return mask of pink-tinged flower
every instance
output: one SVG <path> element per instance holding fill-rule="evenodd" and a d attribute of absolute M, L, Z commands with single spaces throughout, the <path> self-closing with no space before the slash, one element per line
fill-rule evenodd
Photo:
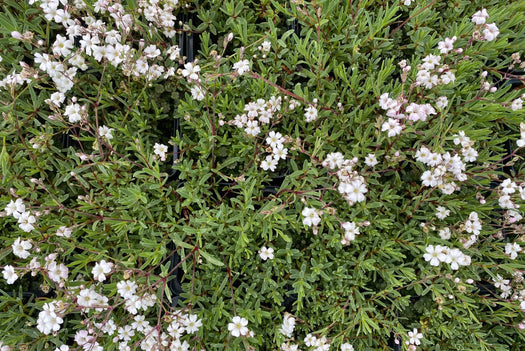
<path fill-rule="evenodd" d="M 482 9 L 474 14 L 473 16 L 472 14 L 472 22 L 478 25 L 484 24 L 489 17 L 488 13 L 486 9 Z"/>

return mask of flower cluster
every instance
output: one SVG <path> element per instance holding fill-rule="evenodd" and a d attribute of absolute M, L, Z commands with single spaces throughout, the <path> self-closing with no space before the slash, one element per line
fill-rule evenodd
<path fill-rule="evenodd" d="M 360 235 L 360 229 L 355 222 L 345 222 L 341 224 L 341 226 L 345 232 L 342 240 L 341 241 L 342 245 L 349 245 L 351 241 L 355 240 L 356 235 Z"/>
<path fill-rule="evenodd" d="M 266 156 L 265 160 L 262 161 L 260 166 L 264 170 L 269 170 L 273 172 L 276 168 L 280 159 L 285 160 L 288 153 L 288 149 L 284 147 L 284 143 L 286 139 L 280 132 L 270 131 L 266 140 L 267 145 L 271 148 L 272 154 Z"/>
<path fill-rule="evenodd" d="M 327 336 L 323 336 L 319 338 L 311 334 L 307 334 L 304 340 L 305 345 L 309 347 L 316 347 L 312 350 L 317 351 L 327 351 L 329 350 L 331 345 L 329 341 L 326 337 Z"/>
<path fill-rule="evenodd" d="M 468 218 L 464 223 L 463 228 L 467 233 L 471 234 L 468 240 L 463 243 L 464 248 L 468 248 L 477 242 L 480 233 L 482 228 L 482 223 L 477 213 L 475 212 L 471 212 Z"/>
<path fill-rule="evenodd" d="M 429 261 L 431 266 L 438 266 L 442 263 L 446 263 L 449 264 L 452 270 L 458 270 L 460 266 L 467 266 L 471 264 L 471 257 L 465 254 L 456 248 L 452 249 L 446 246 L 436 245 L 428 245 L 426 248 L 426 253 L 422 256 L 427 262 Z"/>
<path fill-rule="evenodd" d="M 430 166 L 431 170 L 427 170 L 421 175 L 422 185 L 429 187 L 439 187 L 443 193 L 449 195 L 459 188 L 454 181 L 455 180 L 462 182 L 468 179 L 465 173 L 466 167 L 465 162 L 471 162 L 477 160 L 478 152 L 472 147 L 473 143 L 462 131 L 455 137 L 454 142 L 456 145 L 461 144 L 462 148 L 460 151 L 462 158 L 457 154 L 451 155 L 451 152 L 439 153 L 435 153 L 423 145 L 415 154 L 416 160 Z"/>
<path fill-rule="evenodd" d="M 352 160 L 345 159 L 341 152 L 335 152 L 327 155 L 322 165 L 330 170 L 338 169 L 335 174 L 339 180 L 338 191 L 348 203 L 350 206 L 357 202 L 362 202 L 366 199 L 365 195 L 368 191 L 365 178 L 352 168 L 357 164 L 357 158 L 353 158 Z"/>
<path fill-rule="evenodd" d="M 478 39 L 488 41 L 493 41 L 499 34 L 499 30 L 495 23 L 486 24 L 486 20 L 490 17 L 486 9 L 481 10 L 472 15 L 472 22 L 476 24 L 480 29 L 483 28 L 483 36 Z"/>
<path fill-rule="evenodd" d="M 18 222 L 19 228 L 26 232 L 32 232 L 35 228 L 34 224 L 36 223 L 36 219 L 34 215 L 32 215 L 30 211 L 26 211 L 26 207 L 21 198 L 14 200 L 11 200 L 10 202 L 5 208 L 6 215 L 10 216 L 12 215 Z"/>
<path fill-rule="evenodd" d="M 267 101 L 263 99 L 257 99 L 257 101 L 250 102 L 244 106 L 245 113 L 241 115 L 236 115 L 234 120 L 233 120 L 228 123 L 243 129 L 249 135 L 256 136 L 261 132 L 260 125 L 269 124 L 275 113 L 281 109 L 281 98 L 273 96 Z"/>

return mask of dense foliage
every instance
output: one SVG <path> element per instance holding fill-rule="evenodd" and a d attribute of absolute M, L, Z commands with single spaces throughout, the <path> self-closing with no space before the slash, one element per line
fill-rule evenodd
<path fill-rule="evenodd" d="M 525 9 L 524 1 L 492 1 L 266 0 L 228 1 L 144 0 L 5 0 L 0 2 L 0 163 L 0 240 L 0 349 L 53 350 L 386 350 L 397 344 L 406 350 L 523 350 L 525 343 L 524 235 L 525 171 L 524 67 Z"/>

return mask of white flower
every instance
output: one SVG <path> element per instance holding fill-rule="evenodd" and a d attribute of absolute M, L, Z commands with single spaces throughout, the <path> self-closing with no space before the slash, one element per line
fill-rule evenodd
<path fill-rule="evenodd" d="M 317 226 L 320 222 L 321 220 L 315 208 L 311 208 L 305 207 L 302 212 L 303 218 L 304 216 L 303 223 L 304 225 L 311 226 Z"/>
<path fill-rule="evenodd" d="M 194 80 L 198 80 L 199 76 L 198 77 L 198 72 L 200 72 L 200 66 L 198 65 L 194 65 L 193 63 L 189 62 L 184 65 L 184 69 L 182 70 L 182 74 L 184 77 L 188 77 L 188 79 Z"/>
<path fill-rule="evenodd" d="M 192 98 L 198 101 L 200 101 L 204 100 L 205 96 L 205 91 L 199 86 L 196 85 L 191 88 L 191 90 Z"/>
<path fill-rule="evenodd" d="M 241 75 L 246 72 L 249 71 L 249 61 L 247 60 L 242 60 L 238 62 L 237 62 L 233 65 L 233 69 L 236 70 L 239 75 Z"/>
<path fill-rule="evenodd" d="M 448 104 L 448 98 L 444 96 L 443 96 L 436 98 L 436 107 L 439 109 L 445 109 Z"/>
<path fill-rule="evenodd" d="M 281 144 L 279 145 L 275 145 L 277 146 L 273 147 L 273 152 L 274 158 L 278 160 L 281 159 L 286 159 L 287 154 L 288 150 L 287 148 L 283 148 L 285 147 Z"/>
<path fill-rule="evenodd" d="M 263 246 L 259 251 L 259 254 L 262 260 L 266 261 L 268 259 L 273 259 L 274 257 L 274 249 L 270 247 L 268 248 L 267 248 Z"/>
<path fill-rule="evenodd" d="M 357 226 L 355 222 L 343 222 L 341 226 L 345 230 L 344 239 L 345 237 L 345 242 L 349 242 L 355 240 L 356 235 L 360 234 L 360 230 L 358 226 Z"/>
<path fill-rule="evenodd" d="M 5 210 L 7 215 L 11 215 L 16 219 L 18 219 L 25 211 L 25 206 L 22 200 L 23 199 L 16 199 L 16 201 L 11 200 L 9 204 L 5 207 Z"/>
<path fill-rule="evenodd" d="M 283 319 L 283 322 L 280 330 L 281 334 L 282 334 L 288 338 L 291 338 L 295 327 L 295 318 L 289 314 L 286 313 Z"/>
<path fill-rule="evenodd" d="M 74 123 L 78 122 L 82 120 L 82 108 L 79 104 L 73 103 L 72 103 L 67 106 L 65 110 L 64 115 L 68 117 L 70 123 Z"/>
<path fill-rule="evenodd" d="M 397 119 L 391 118 L 390 117 L 388 121 L 383 123 L 382 127 L 382 131 L 387 131 L 388 133 L 388 137 L 393 137 L 400 134 L 403 128 Z"/>
<path fill-rule="evenodd" d="M 56 39 L 53 45 L 53 53 L 54 55 L 58 55 L 66 57 L 67 56 L 71 53 L 71 48 L 72 50 L 74 42 L 70 40 L 65 37 L 64 37 L 59 34 L 57 34 Z"/>
<path fill-rule="evenodd" d="M 488 18 L 489 17 L 488 13 L 486 9 L 482 9 L 474 14 L 473 16 L 472 14 L 472 22 L 478 25 L 484 24 Z"/>
<path fill-rule="evenodd" d="M 325 160 L 322 162 L 323 167 L 326 167 L 330 169 L 338 168 L 342 167 L 345 160 L 343 154 L 339 152 L 335 152 L 327 155 Z"/>
<path fill-rule="evenodd" d="M 282 145 L 283 142 L 284 144 L 284 138 L 283 138 L 281 133 L 273 131 L 270 131 L 267 138 L 266 139 L 266 143 L 272 147 L 273 148 L 279 146 L 277 145 Z"/>
<path fill-rule="evenodd" d="M 177 339 L 173 341 L 170 347 L 170 351 L 188 351 L 190 347 L 190 346 L 187 341 L 183 341 L 181 344 L 181 340 Z"/>
<path fill-rule="evenodd" d="M 505 253 L 510 256 L 510 257 L 513 261 L 516 257 L 517 258 L 518 253 L 522 251 L 522 250 L 521 246 L 517 243 L 507 243 L 505 247 Z"/>
<path fill-rule="evenodd" d="M 55 282 L 60 283 L 61 280 L 67 280 L 69 271 L 68 270 L 67 266 L 61 263 L 57 265 L 58 264 L 54 261 L 53 261 L 47 265 L 46 269 L 48 270 L 48 274 L 49 278 Z"/>
<path fill-rule="evenodd" d="M 32 248 L 32 244 L 28 241 L 22 241 L 20 237 L 18 237 L 12 245 L 13 254 L 18 257 L 25 259 L 25 258 L 29 257 L 30 253 L 28 250 Z"/>
<path fill-rule="evenodd" d="M 58 348 L 54 348 L 56 349 L 53 351 L 69 351 L 69 346 L 67 345 L 63 345 Z"/>
<path fill-rule="evenodd" d="M 523 108 L 523 100 L 520 98 L 516 98 L 518 99 L 513 100 L 510 106 L 510 108 L 513 110 L 511 111 L 516 111 Z"/>
<path fill-rule="evenodd" d="M 265 160 L 262 161 L 260 166 L 261 166 L 262 169 L 266 171 L 266 170 L 275 171 L 276 167 L 278 163 L 278 160 L 273 157 L 272 155 L 268 155 Z"/>
<path fill-rule="evenodd" d="M 493 41 L 499 34 L 499 30 L 495 23 L 491 23 L 486 25 L 484 31 L 483 29 L 484 39 L 488 41 Z"/>
<path fill-rule="evenodd" d="M 166 154 L 168 150 L 168 146 L 163 144 L 155 143 L 154 148 L 154 154 L 160 156 L 161 160 L 161 161 L 165 161 L 166 157 Z"/>
<path fill-rule="evenodd" d="M 6 265 L 3 270 L 2 272 L 4 279 L 8 280 L 7 281 L 7 284 L 12 284 L 18 279 L 18 275 L 15 272 L 14 267 L 10 265 Z"/>
<path fill-rule="evenodd" d="M 196 333 L 202 325 L 202 321 L 200 320 L 196 314 L 192 314 L 183 319 L 183 323 L 188 334 Z"/>
<path fill-rule="evenodd" d="M 248 322 L 247 320 L 243 318 L 238 316 L 234 316 L 231 323 L 228 324 L 228 329 L 231 333 L 233 336 L 238 337 L 247 335 L 249 331 L 248 327 L 247 329 Z"/>
<path fill-rule="evenodd" d="M 269 52 L 271 49 L 271 43 L 269 41 L 265 40 L 261 45 L 260 50 L 263 52 Z"/>
<path fill-rule="evenodd" d="M 427 254 L 426 252 L 423 256 L 425 260 L 426 261 L 430 261 L 430 265 L 435 266 L 439 266 L 440 262 L 444 262 L 446 260 L 446 256 L 444 252 L 443 254 L 442 247 L 438 244 L 435 248 L 434 245 L 430 245 L 426 247 Z"/>
<path fill-rule="evenodd" d="M 112 134 L 113 128 L 110 128 L 104 125 L 103 126 L 99 126 L 98 131 L 98 132 L 100 136 L 106 138 L 108 141 L 114 138 Z"/>
<path fill-rule="evenodd" d="M 506 194 L 511 194 L 515 192 L 518 188 L 515 182 L 514 182 L 510 179 L 505 179 L 500 185 L 501 189 L 502 187 L 502 192 Z"/>
<path fill-rule="evenodd" d="M 442 238 L 440 239 L 446 240 L 450 239 L 451 235 L 450 229 L 448 227 L 439 230 L 439 236 Z"/>
<path fill-rule="evenodd" d="M 354 180 L 350 182 L 341 182 L 338 187 L 338 191 L 345 195 L 345 199 L 353 203 L 358 202 L 363 202 L 366 198 L 364 194 L 367 192 L 366 184 L 359 180 Z"/>
<path fill-rule="evenodd" d="M 451 211 L 442 206 L 438 206 L 436 209 L 436 217 L 443 220 L 444 219 L 449 216 L 450 212 Z"/>
<path fill-rule="evenodd" d="M 127 300 L 131 298 L 135 293 L 138 287 L 138 285 L 133 281 L 128 280 L 124 281 L 121 281 L 117 283 L 117 291 L 121 297 L 122 297 Z"/>
<path fill-rule="evenodd" d="M 375 154 L 368 154 L 365 158 L 365 160 L 364 161 L 367 166 L 372 167 L 373 167 L 378 164 L 378 162 L 376 158 Z"/>
<path fill-rule="evenodd" d="M 121 327 L 118 330 L 118 338 L 119 340 L 128 341 L 135 335 L 135 332 L 130 325 L 125 325 L 127 326 Z"/>
<path fill-rule="evenodd" d="M 95 280 L 101 281 L 101 282 L 106 280 L 106 274 L 110 273 L 112 269 L 113 265 L 113 264 L 104 260 L 99 261 L 101 262 L 97 262 L 92 270 L 92 274 L 93 274 Z"/>
<path fill-rule="evenodd" d="M 345 344 L 341 344 L 341 351 L 354 351 L 354 347 L 349 343 L 343 343 Z"/>
<path fill-rule="evenodd" d="M 55 305 L 56 303 L 54 300 L 53 302 L 44 304 L 43 309 L 39 314 L 37 322 L 37 329 L 41 332 L 47 335 L 60 330 L 60 326 L 63 322 L 63 319 L 58 316 L 55 311 L 56 307 Z"/>
<path fill-rule="evenodd" d="M 305 345 L 309 347 L 317 345 L 318 342 L 316 337 L 309 333 L 310 334 L 307 334 L 304 340 Z"/>
<path fill-rule="evenodd" d="M 57 229 L 56 236 L 64 237 L 69 238 L 71 237 L 72 232 L 72 228 L 64 227 L 66 226 L 62 226 Z"/>
<path fill-rule="evenodd" d="M 409 342 L 410 344 L 419 345 L 421 344 L 420 339 L 424 338 L 423 337 L 422 333 L 419 333 L 417 329 L 415 327 L 412 332 L 408 332 L 409 340 Z"/>
<path fill-rule="evenodd" d="M 308 106 L 305 110 L 305 114 L 304 114 L 306 122 L 311 122 L 317 119 L 318 115 L 318 110 L 313 106 Z"/>
<path fill-rule="evenodd" d="M 31 215 L 29 211 L 22 213 L 18 219 L 18 223 L 20 228 L 25 232 L 29 232 L 35 229 L 36 228 L 32 225 L 36 222 L 35 216 Z"/>
<path fill-rule="evenodd" d="M 452 50 L 453 49 L 453 45 L 457 38 L 455 35 L 453 38 L 445 38 L 445 40 L 438 43 L 438 49 L 440 49 L 440 52 L 444 54 L 445 54 Z"/>

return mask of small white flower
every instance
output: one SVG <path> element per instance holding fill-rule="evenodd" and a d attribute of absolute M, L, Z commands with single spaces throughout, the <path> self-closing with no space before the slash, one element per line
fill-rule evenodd
<path fill-rule="evenodd" d="M 239 75 L 241 75 L 246 72 L 249 71 L 250 67 L 249 66 L 249 61 L 247 60 L 242 60 L 238 62 L 237 62 L 233 65 L 233 69 L 236 70 Z"/>
<path fill-rule="evenodd" d="M 354 351 L 354 347 L 349 343 L 345 343 L 341 345 L 341 351 Z"/>
<path fill-rule="evenodd" d="M 436 209 L 436 217 L 443 220 L 444 219 L 450 215 L 450 210 L 449 210 L 442 206 L 438 206 Z"/>
<path fill-rule="evenodd" d="M 191 90 L 192 98 L 198 101 L 200 101 L 204 100 L 205 96 L 205 91 L 199 86 L 196 85 L 191 88 Z"/>
<path fill-rule="evenodd" d="M 20 237 L 18 237 L 12 245 L 13 254 L 18 257 L 25 259 L 30 256 L 30 252 L 26 250 L 28 250 L 32 248 L 32 244 L 28 241 L 22 241 Z"/>
<path fill-rule="evenodd" d="M 270 51 L 271 49 L 271 43 L 269 41 L 265 40 L 261 45 L 260 51 L 265 52 L 265 53 Z"/>
<path fill-rule="evenodd" d="M 62 226 L 57 229 L 56 236 L 64 237 L 69 238 L 71 237 L 72 232 L 72 228 L 64 227 L 66 226 Z"/>
<path fill-rule="evenodd" d="M 507 243 L 505 247 L 505 253 L 510 256 L 511 259 L 513 260 L 517 258 L 519 252 L 523 251 L 522 250 L 521 246 L 517 243 Z"/>
<path fill-rule="evenodd" d="M 318 214 L 315 208 L 311 208 L 305 207 L 302 212 L 303 218 L 304 216 L 303 223 L 304 225 L 311 226 L 316 226 L 320 223 L 321 219 Z"/>
<path fill-rule="evenodd" d="M 202 320 L 198 319 L 198 315 L 192 314 L 186 317 L 183 321 L 186 331 L 189 334 L 196 333 L 202 325 Z"/>
<path fill-rule="evenodd" d="M 243 318 L 238 316 L 234 316 L 231 323 L 228 324 L 228 330 L 231 332 L 232 336 L 238 337 L 247 335 L 249 331 L 248 327 L 247 329 L 248 322 L 247 320 Z"/>
<path fill-rule="evenodd" d="M 18 275 L 15 272 L 14 267 L 10 265 L 6 265 L 3 270 L 2 272 L 4 279 L 8 280 L 7 281 L 7 284 L 12 284 L 18 279 Z"/>
<path fill-rule="evenodd" d="M 482 9 L 474 14 L 473 16 L 472 14 L 472 22 L 478 25 L 484 24 L 489 17 L 488 13 L 486 9 Z"/>
<path fill-rule="evenodd" d="M 100 136 L 106 138 L 108 141 L 114 138 L 112 134 L 113 128 L 110 128 L 104 125 L 103 126 L 99 126 L 98 132 Z"/>
<path fill-rule="evenodd" d="M 424 338 L 423 337 L 422 333 L 419 333 L 417 329 L 415 327 L 412 332 L 408 332 L 409 340 L 409 342 L 410 344 L 419 345 L 421 344 L 420 339 Z"/>
<path fill-rule="evenodd" d="M 311 122 L 317 119 L 318 115 L 318 110 L 313 106 L 308 106 L 305 110 L 305 114 L 304 114 L 306 122 Z"/>
<path fill-rule="evenodd" d="M 430 265 L 435 266 L 439 266 L 440 262 L 444 262 L 447 257 L 444 252 L 443 254 L 442 247 L 438 245 L 435 248 L 434 245 L 430 245 L 426 247 L 427 254 L 426 252 L 423 256 L 425 260 L 426 261 L 430 261 Z"/>
<path fill-rule="evenodd" d="M 188 79 L 194 80 L 198 80 L 199 77 L 198 74 L 200 71 L 200 66 L 198 65 L 194 65 L 193 63 L 189 62 L 184 65 L 184 68 L 181 73 L 184 77 L 188 77 Z"/>
<path fill-rule="evenodd" d="M 262 260 L 266 261 L 268 259 L 273 259 L 274 257 L 274 249 L 270 247 L 268 248 L 263 246 L 259 251 L 259 254 Z"/>
<path fill-rule="evenodd" d="M 273 131 L 270 131 L 267 138 L 266 139 L 266 143 L 272 147 L 273 148 L 284 143 L 284 138 L 283 138 L 281 133 Z"/>
<path fill-rule="evenodd" d="M 365 158 L 365 164 L 370 167 L 373 167 L 378 164 L 378 162 L 376 158 L 375 154 L 368 154 Z"/>
<path fill-rule="evenodd" d="M 166 157 L 166 154 L 168 150 L 168 146 L 163 144 L 155 143 L 154 148 L 154 154 L 160 156 L 161 160 L 161 161 L 165 161 Z"/>
<path fill-rule="evenodd" d="M 104 260 L 100 260 L 102 261 L 96 263 L 92 270 L 92 274 L 93 274 L 95 280 L 101 281 L 101 282 L 106 280 L 106 274 L 110 273 L 112 269 L 113 265 L 113 264 Z"/>
<path fill-rule="evenodd" d="M 36 222 L 36 218 L 27 211 L 27 212 L 22 213 L 18 219 L 18 223 L 20 228 L 25 232 L 29 232 L 35 229 L 34 225 L 32 225 Z"/>
<path fill-rule="evenodd" d="M 439 237 L 440 235 L 441 239 L 446 240 L 450 239 L 451 235 L 451 232 L 449 228 L 448 227 L 439 230 Z"/>

